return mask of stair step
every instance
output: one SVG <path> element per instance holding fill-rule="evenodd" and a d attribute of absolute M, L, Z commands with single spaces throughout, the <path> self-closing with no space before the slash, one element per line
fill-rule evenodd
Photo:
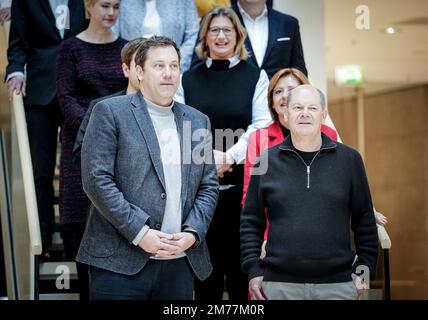
<path fill-rule="evenodd" d="M 40 264 L 39 273 L 39 279 L 42 281 L 51 280 L 55 280 L 61 275 L 69 274 L 70 280 L 77 280 L 77 270 L 75 262 L 65 261 L 59 262 L 45 262 Z"/>
<path fill-rule="evenodd" d="M 44 294 L 39 294 L 39 300 L 79 300 L 79 293 L 42 293 Z"/>

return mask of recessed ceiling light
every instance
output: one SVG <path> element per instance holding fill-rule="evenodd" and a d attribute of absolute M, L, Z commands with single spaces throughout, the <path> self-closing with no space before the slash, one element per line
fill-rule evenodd
<path fill-rule="evenodd" d="M 390 26 L 382 30 L 384 33 L 392 35 L 393 34 L 395 34 L 401 31 L 401 29 L 394 27 Z"/>

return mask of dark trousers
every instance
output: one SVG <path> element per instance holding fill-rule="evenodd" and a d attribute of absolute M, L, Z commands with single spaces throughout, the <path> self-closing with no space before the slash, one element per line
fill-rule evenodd
<path fill-rule="evenodd" d="M 35 187 L 39 216 L 43 251 L 46 252 L 51 244 L 53 234 L 55 225 L 54 214 L 54 190 L 53 183 L 54 171 L 56 163 L 56 157 L 58 130 L 62 120 L 60 108 L 55 98 L 51 103 L 45 106 L 41 106 L 25 105 L 25 110 L 30 149 L 32 160 Z"/>
<path fill-rule="evenodd" d="M 134 275 L 125 275 L 90 266 L 90 298 L 93 300 L 193 300 L 193 273 L 186 257 L 170 260 L 155 260 L 151 259 L 141 271 Z"/>
<path fill-rule="evenodd" d="M 206 238 L 211 260 L 213 271 L 209 277 L 204 281 L 195 280 L 195 299 L 202 301 L 215 301 L 222 300 L 225 284 L 230 300 L 238 301 L 248 301 L 248 280 L 247 275 L 241 270 L 240 237 L 240 217 L 241 209 L 242 189 L 236 188 L 237 189 L 220 191 L 220 194 L 216 210 Z"/>
<path fill-rule="evenodd" d="M 75 261 L 80 244 L 82 238 L 85 230 L 85 223 L 68 223 L 60 226 L 60 231 L 61 237 L 63 241 L 65 258 L 66 261 Z M 76 262 L 76 266 L 78 275 L 78 281 L 80 300 L 89 300 L 89 276 L 88 265 Z"/>

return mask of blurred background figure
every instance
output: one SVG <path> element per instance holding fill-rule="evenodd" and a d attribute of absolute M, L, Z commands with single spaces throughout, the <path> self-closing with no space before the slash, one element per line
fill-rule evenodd
<path fill-rule="evenodd" d="M 248 54 L 244 46 L 246 33 L 236 14 L 231 8 L 220 7 L 212 10 L 202 20 L 200 32 L 201 43 L 195 49 L 203 63 L 183 74 L 182 85 L 178 93 L 178 99 L 206 114 L 210 118 L 214 135 L 214 156 L 221 185 L 219 199 L 214 217 L 207 235 L 207 242 L 213 266 L 213 272 L 205 282 L 195 281 L 195 299 L 207 301 L 221 300 L 223 296 L 225 279 L 229 300 L 247 300 L 247 275 L 241 270 L 241 259 L 239 243 L 239 236 L 243 175 L 243 167 L 249 134 L 254 130 L 265 127 L 272 122 L 268 107 L 267 98 L 268 78 L 265 72 L 247 61 Z"/>
<path fill-rule="evenodd" d="M 64 122 L 61 135 L 60 182 L 59 207 L 60 213 L 60 230 L 63 241 L 66 260 L 74 261 L 82 238 L 89 208 L 89 201 L 84 192 L 82 186 L 80 172 L 72 162 L 72 152 L 77 133 L 90 102 L 95 99 L 125 89 L 127 85 L 127 80 L 122 72 L 121 61 L 121 49 L 127 42 L 115 34 L 111 29 L 115 22 L 119 13 L 120 0 L 84 0 L 86 13 L 89 18 L 89 25 L 87 29 L 75 36 L 62 43 L 57 60 L 57 86 L 59 103 L 64 117 Z M 80 289 L 80 297 L 84 300 L 88 298 L 88 271 L 85 265 L 77 263 Z"/>
<path fill-rule="evenodd" d="M 122 0 L 119 18 L 113 30 L 125 39 L 130 40 L 140 37 L 149 38 L 154 35 L 160 35 L 172 38 L 177 44 L 180 50 L 181 58 L 181 72 L 185 71 L 189 68 L 196 41 L 199 28 L 198 16 L 194 0 Z"/>
<path fill-rule="evenodd" d="M 57 98 L 57 92 L 55 83 L 56 69 L 55 62 L 59 45 L 63 40 L 74 36 L 87 27 L 83 2 L 79 0 L 37 1 L 29 0 L 13 0 L 11 10 L 11 21 L 8 52 L 8 65 L 6 71 L 6 77 L 8 93 L 11 97 L 14 91 L 23 95 L 33 169 L 43 248 L 42 259 L 49 259 L 48 249 L 51 244 L 55 224 L 54 217 L 54 192 L 53 181 L 56 158 L 58 129 L 62 122 L 62 117 Z M 65 5 L 68 11 L 61 10 Z M 62 21 L 62 25 L 55 22 Z"/>

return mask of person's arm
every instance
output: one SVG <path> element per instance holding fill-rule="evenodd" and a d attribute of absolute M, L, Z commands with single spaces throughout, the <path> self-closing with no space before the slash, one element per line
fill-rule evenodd
<path fill-rule="evenodd" d="M 64 43 L 60 47 L 58 57 L 56 62 L 57 64 L 57 94 L 60 107 L 64 116 L 64 123 L 65 123 L 72 128 L 77 131 L 86 113 L 86 109 L 81 106 L 77 99 L 76 89 L 77 85 L 77 74 L 75 57 L 72 52 L 70 46 Z"/>
<path fill-rule="evenodd" d="M 355 246 L 358 257 L 357 261 L 354 263 L 353 268 L 354 274 L 357 270 L 358 266 L 367 266 L 370 271 L 370 278 L 375 279 L 376 265 L 378 254 L 378 235 L 374 216 L 371 196 L 368 182 L 363 162 L 361 157 L 358 152 L 354 151 L 352 155 L 353 159 L 351 159 L 353 166 L 350 170 L 352 175 L 351 196 L 351 200 L 350 202 L 352 215 L 351 220 L 351 227 L 354 233 Z"/>
<path fill-rule="evenodd" d="M 115 162 L 118 146 L 118 134 L 114 116 L 109 106 L 105 101 L 101 101 L 94 108 L 87 127 L 82 146 L 81 161 L 83 189 L 90 200 L 103 216 L 107 220 L 130 242 L 133 242 L 144 226 L 148 224 L 149 214 L 137 206 L 127 201 L 118 187 L 115 181 Z"/>
<path fill-rule="evenodd" d="M 250 181 L 244 206 L 241 214 L 240 227 L 241 254 L 242 260 L 242 267 L 248 274 L 248 279 L 250 280 L 256 277 L 263 276 L 263 272 L 260 267 L 260 260 L 261 248 L 263 241 L 263 236 L 266 226 L 265 204 L 262 193 L 260 189 L 260 183 L 261 175 L 251 175 Z M 254 168 L 257 168 L 262 161 L 267 161 L 266 157 L 267 153 L 265 152 Z"/>
<path fill-rule="evenodd" d="M 234 162 L 238 164 L 243 163 L 245 159 L 248 140 L 250 133 L 258 129 L 266 127 L 272 123 L 272 118 L 268 106 L 268 97 L 267 99 L 269 81 L 268 77 L 265 71 L 261 70 L 259 79 L 256 85 L 255 91 L 253 96 L 252 105 L 252 122 L 248 127 L 245 133 L 241 136 L 236 144 L 226 151 L 228 158 L 233 158 Z"/>
<path fill-rule="evenodd" d="M 13 17 L 11 21 L 9 39 L 9 45 L 7 50 L 8 62 L 6 69 L 6 75 L 5 80 L 7 84 L 9 96 L 11 96 L 15 90 L 19 93 L 23 93 L 25 96 L 25 82 L 24 67 L 27 62 L 30 49 L 28 41 L 28 28 L 27 24 L 29 20 L 26 7 L 22 0 L 16 0 L 12 2 L 11 13 Z"/>
<path fill-rule="evenodd" d="M 219 193 L 219 184 L 213 159 L 212 142 L 212 136 L 210 130 L 210 123 L 207 117 L 206 119 L 207 123 L 206 128 L 206 135 L 202 139 L 203 143 L 198 146 L 202 150 L 204 158 L 203 169 L 203 173 L 199 183 L 199 187 L 194 200 L 192 208 L 189 213 L 182 226 L 182 230 L 194 233 L 198 244 L 204 240 L 214 213 L 216 206 Z"/>
<path fill-rule="evenodd" d="M 77 168 L 81 171 L 81 153 L 82 145 L 87 126 L 89 122 L 90 116 L 94 107 L 96 103 L 102 100 L 103 99 L 95 99 L 90 102 L 88 109 L 84 117 L 77 133 L 72 153 L 73 157 L 73 162 Z"/>
<path fill-rule="evenodd" d="M 186 10 L 185 8 L 186 15 L 184 20 L 185 26 L 185 32 L 183 37 L 183 41 L 180 47 L 181 59 L 181 73 L 182 73 L 189 69 L 191 64 L 192 58 L 198 35 L 199 29 L 199 23 L 197 11 L 195 5 L 194 0 L 186 0 Z"/>
<path fill-rule="evenodd" d="M 9 44 L 7 52 L 8 58 L 8 65 L 6 69 L 6 76 L 14 72 L 20 72 L 24 75 L 24 67 L 27 61 L 30 50 L 28 40 L 28 28 L 27 24 L 30 20 L 27 15 L 28 13 L 25 5 L 22 0 L 16 0 L 12 2 L 11 13 L 13 17 L 11 21 L 10 29 Z"/>
<path fill-rule="evenodd" d="M 296 19 L 295 23 L 295 27 L 293 39 L 293 43 L 291 55 L 290 68 L 295 68 L 301 71 L 307 76 L 308 74 L 305 63 L 303 49 L 301 39 L 299 23 L 297 19 Z"/>

